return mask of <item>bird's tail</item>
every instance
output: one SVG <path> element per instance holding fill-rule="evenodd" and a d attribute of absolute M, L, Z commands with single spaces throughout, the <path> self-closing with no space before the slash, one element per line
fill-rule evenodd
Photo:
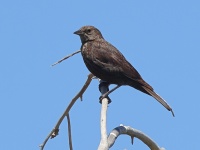
<path fill-rule="evenodd" d="M 153 97 L 167 109 L 167 110 L 171 111 L 171 112 L 174 117 L 174 113 L 172 109 L 163 98 L 162 98 L 156 93 L 152 90 L 147 87 L 143 86 L 142 86 L 145 91 L 150 95 Z"/>

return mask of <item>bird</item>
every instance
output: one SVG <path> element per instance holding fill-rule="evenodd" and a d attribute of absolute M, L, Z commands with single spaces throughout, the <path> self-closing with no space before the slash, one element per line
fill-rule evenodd
<path fill-rule="evenodd" d="M 73 33 L 79 36 L 82 44 L 81 47 L 81 54 L 84 62 L 89 71 L 95 76 L 100 79 L 109 83 L 110 84 L 116 84 L 117 88 L 124 85 L 130 86 L 146 94 L 151 96 L 157 100 L 160 103 L 169 111 L 171 111 L 173 116 L 174 116 L 173 110 L 172 109 L 163 98 L 161 98 L 147 82 L 143 80 L 143 79 L 137 70 L 130 64 L 119 50 L 111 44 L 105 40 L 100 30 L 93 26 L 88 25 L 82 27 L 78 30 Z"/>

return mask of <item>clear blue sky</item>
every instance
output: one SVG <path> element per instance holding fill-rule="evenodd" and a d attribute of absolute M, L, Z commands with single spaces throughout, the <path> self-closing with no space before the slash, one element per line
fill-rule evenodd
<path fill-rule="evenodd" d="M 155 0 L 151 1 L 147 0 L 126 2 L 118 1 L 107 1 L 95 2 L 91 0 L 80 1 L 54 0 L 9 0 L 0 2 L 0 82 L 0 113 L 1 123 L 0 150 L 37 150 L 44 139 L 51 130 L 73 97 L 81 88 L 89 73 L 83 62 L 80 54 L 74 56 L 68 60 L 54 67 L 50 65 L 65 56 L 79 49 L 81 45 L 79 37 L 72 33 L 84 25 L 93 25 L 100 29 L 105 39 L 117 47 L 142 76 L 171 106 L 175 113 L 175 117 L 151 97 L 144 94 L 130 87 L 122 87 L 110 95 L 112 102 L 108 109 L 108 119 L 107 123 L 108 132 L 120 124 L 129 125 L 146 133 L 160 145 L 168 150 L 178 150 L 199 149 L 200 105 L 199 91 L 200 75 L 200 1 L 172 0 L 165 1 Z M 98 84 L 98 80 L 93 80 L 83 97 L 83 102 L 77 101 L 71 112 L 73 144 L 75 150 L 88 149 L 97 149 L 100 138 L 100 110 Z M 60 150 L 68 149 L 67 124 L 66 120 L 61 124 L 59 136 L 47 143 L 46 150 Z M 135 138 L 135 145 L 131 145 L 129 136 L 119 136 L 112 150 L 149 149 Z"/>

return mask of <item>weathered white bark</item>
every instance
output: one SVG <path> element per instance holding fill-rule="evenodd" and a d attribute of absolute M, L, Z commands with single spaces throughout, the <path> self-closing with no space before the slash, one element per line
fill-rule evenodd
<path fill-rule="evenodd" d="M 108 103 L 108 99 L 106 98 L 105 97 L 102 101 L 101 116 L 100 122 L 101 130 L 101 140 L 99 145 L 98 150 L 107 150 L 109 149 L 108 144 L 107 137 L 106 122 L 106 116 Z"/>
<path fill-rule="evenodd" d="M 115 142 L 115 141 L 120 134 L 126 134 L 130 136 L 131 136 L 132 140 L 132 145 L 133 143 L 133 138 L 135 137 L 139 139 L 145 144 L 152 150 L 165 150 L 164 148 L 160 148 L 153 140 L 142 132 L 129 126 L 119 125 L 121 126 L 117 127 L 114 129 L 112 131 L 109 135 L 108 138 L 108 142 L 109 148 L 112 147 Z"/>
<path fill-rule="evenodd" d="M 107 150 L 109 149 L 108 144 L 107 137 L 106 118 L 108 103 L 108 98 L 102 98 L 104 99 L 100 100 L 102 104 L 101 113 L 100 119 L 101 135 L 101 140 L 99 145 L 98 150 Z M 102 95 L 108 91 L 109 89 L 108 90 L 108 85 L 106 84 L 102 85 L 104 84 L 100 84 L 99 89 L 102 94 Z M 100 80 L 100 83 L 104 82 Z"/>

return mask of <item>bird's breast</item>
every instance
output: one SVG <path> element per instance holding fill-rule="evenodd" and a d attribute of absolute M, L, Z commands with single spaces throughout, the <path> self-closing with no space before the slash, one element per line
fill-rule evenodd
<path fill-rule="evenodd" d="M 82 45 L 81 49 L 81 53 L 82 55 L 84 60 L 87 59 L 88 60 L 92 60 L 94 58 L 93 54 L 94 56 L 94 52 L 93 52 L 95 49 L 94 45 L 90 42 L 85 43 L 84 45 Z"/>

